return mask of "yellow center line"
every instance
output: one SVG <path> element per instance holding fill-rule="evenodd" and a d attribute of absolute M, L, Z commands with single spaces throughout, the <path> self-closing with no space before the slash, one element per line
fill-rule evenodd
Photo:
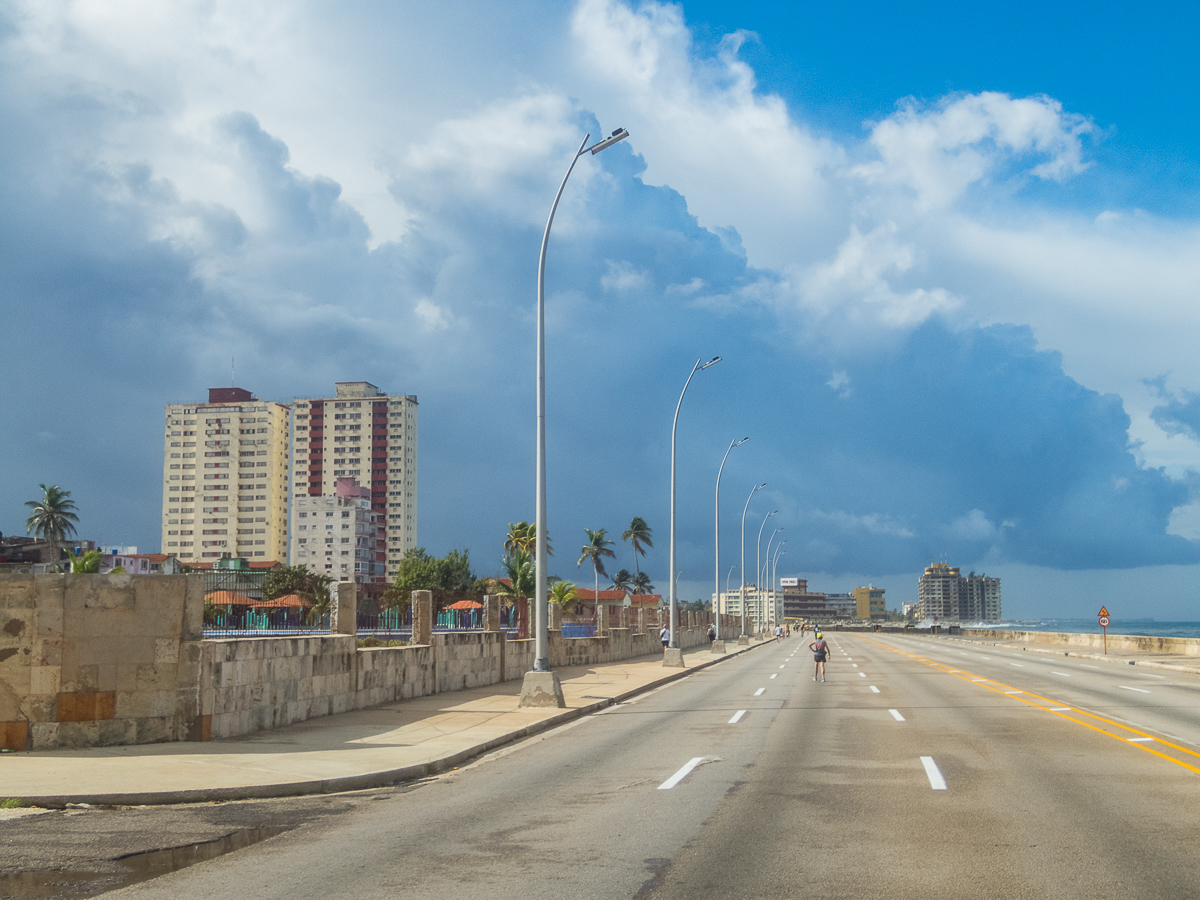
<path fill-rule="evenodd" d="M 963 682 L 984 688 L 998 695 L 1021 702 L 1119 741 L 1128 747 L 1133 747 L 1166 760 L 1200 775 L 1200 767 L 1175 758 L 1156 749 L 1152 744 L 1131 742 L 1127 734 L 1151 739 L 1154 743 L 1174 750 L 1200 760 L 1200 753 L 1101 715 L 1076 708 L 1062 702 L 1053 700 L 1025 690 L 1021 690 L 997 680 L 961 670 L 890 646 L 871 638 L 864 638 L 879 647 L 953 676 Z M 1075 716 L 1083 716 L 1122 730 L 1125 734 L 1112 732 Z M 1042 703 L 1057 707 L 1065 707 L 1069 712 L 1050 708 Z"/>

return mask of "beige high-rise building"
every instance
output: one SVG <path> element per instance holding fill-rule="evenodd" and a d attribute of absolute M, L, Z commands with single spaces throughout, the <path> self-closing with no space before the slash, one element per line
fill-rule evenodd
<path fill-rule="evenodd" d="M 293 455 L 291 487 L 293 499 L 337 496 L 337 478 L 349 477 L 371 490 L 371 510 L 386 517 L 386 541 L 384 577 L 391 582 L 404 555 L 417 546 L 417 466 L 418 402 L 415 395 L 386 395 L 370 382 L 337 382 L 335 398 L 297 398 L 293 405 Z"/>
<path fill-rule="evenodd" d="M 285 561 L 287 553 L 289 422 L 288 405 L 259 400 L 248 391 L 235 387 L 210 389 L 208 404 L 167 404 L 164 443 L 164 483 L 161 552 L 176 555 L 183 562 L 208 562 L 225 557 L 242 557 L 255 561 Z"/>

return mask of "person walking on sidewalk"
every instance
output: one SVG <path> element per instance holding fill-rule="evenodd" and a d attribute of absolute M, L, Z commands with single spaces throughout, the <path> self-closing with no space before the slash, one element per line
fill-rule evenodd
<path fill-rule="evenodd" d="M 828 646 L 821 632 L 815 634 L 815 640 L 809 644 L 809 648 L 814 654 L 814 671 L 813 680 L 816 681 L 819 672 L 821 682 L 825 683 L 825 669 L 828 652 Z"/>
<path fill-rule="evenodd" d="M 664 650 L 668 648 L 670 639 L 670 630 L 669 626 L 664 625 L 660 632 L 660 637 Z"/>
<path fill-rule="evenodd" d="M 715 626 L 714 624 L 710 624 L 707 634 L 707 638 L 710 644 L 715 641 L 716 633 Z"/>

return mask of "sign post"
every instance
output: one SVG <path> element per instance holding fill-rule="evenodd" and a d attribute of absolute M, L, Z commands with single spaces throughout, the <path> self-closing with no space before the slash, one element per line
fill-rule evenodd
<path fill-rule="evenodd" d="M 1107 628 L 1110 623 L 1109 613 L 1105 605 L 1101 609 L 1099 612 L 1099 623 L 1103 630 L 1104 638 L 1104 654 L 1107 655 Z"/>

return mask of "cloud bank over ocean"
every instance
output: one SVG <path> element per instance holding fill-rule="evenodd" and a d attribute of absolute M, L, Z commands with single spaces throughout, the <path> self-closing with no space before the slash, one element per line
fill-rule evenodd
<path fill-rule="evenodd" d="M 587 526 L 619 531 L 641 514 L 665 549 L 671 412 L 693 361 L 719 354 L 726 360 L 693 381 L 680 419 L 680 566 L 685 600 L 712 590 L 712 479 L 730 438 L 751 435 L 725 467 L 723 547 L 737 548 L 741 504 L 754 481 L 769 482 L 750 510 L 754 522 L 776 507 L 788 541 L 779 571 L 879 577 L 913 573 L 937 558 L 1000 573 L 1006 565 L 1069 571 L 1193 565 L 1199 562 L 1200 366 L 1190 340 L 1200 262 L 1197 222 L 1126 209 L 1083 209 L 1072 186 L 1110 177 L 1092 155 L 1104 129 L 1051 96 L 985 91 L 897 101 L 894 111 L 855 134 L 830 133 L 759 87 L 735 33 L 710 52 L 694 41 L 682 6 L 584 0 L 576 4 L 479 5 L 467 22 L 386 6 L 354 12 L 217 3 L 160 7 L 16 4 L 0 14 L 0 125 L 11 139 L 0 165 L 0 291 L 5 398 L 0 407 L 0 528 L 10 534 L 39 481 L 73 490 L 88 537 L 158 550 L 163 404 L 197 399 L 230 380 L 276 401 L 329 392 L 334 381 L 362 379 L 421 398 L 420 542 L 436 552 L 467 546 L 483 572 L 497 568 L 506 523 L 533 516 L 533 305 L 538 247 L 553 192 L 581 136 L 627 126 L 634 137 L 577 165 L 556 219 L 547 267 L 550 508 L 558 574 L 572 578 L 571 550 Z M 665 551 L 648 568 L 665 589 Z"/>

